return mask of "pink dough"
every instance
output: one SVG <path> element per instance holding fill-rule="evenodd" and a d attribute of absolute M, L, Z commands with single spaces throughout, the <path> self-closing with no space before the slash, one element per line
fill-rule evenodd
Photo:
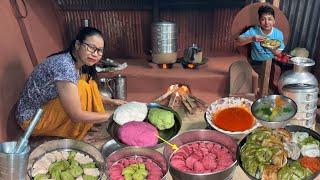
<path fill-rule="evenodd" d="M 144 122 L 137 122 L 133 121 L 123 124 L 118 130 L 118 136 L 120 140 L 124 143 L 128 145 L 134 146 L 147 147 L 156 145 L 158 141 L 158 138 L 154 134 L 158 134 L 158 130 L 152 125 L 148 123 Z"/>
<path fill-rule="evenodd" d="M 215 143 L 211 142 L 195 142 L 193 143 L 182 146 L 177 152 L 175 152 L 172 156 L 170 160 L 171 165 L 176 168 L 182 171 L 195 173 L 199 173 L 214 172 L 225 169 L 231 165 L 234 161 L 231 152 L 225 147 Z"/>

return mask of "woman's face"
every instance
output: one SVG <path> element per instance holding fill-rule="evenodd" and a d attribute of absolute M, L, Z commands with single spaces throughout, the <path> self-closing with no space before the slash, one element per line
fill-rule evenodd
<path fill-rule="evenodd" d="M 262 14 L 262 15 L 259 19 L 260 24 L 262 29 L 267 31 L 271 31 L 273 26 L 274 26 L 275 22 L 275 21 L 274 17 L 270 14 Z"/>
<path fill-rule="evenodd" d="M 88 36 L 83 42 L 79 42 L 79 40 L 76 44 L 76 49 L 78 52 L 78 57 L 81 62 L 82 65 L 86 65 L 91 66 L 95 64 L 102 58 L 104 46 L 104 41 L 102 37 L 98 35 L 91 35 L 93 36 Z"/>

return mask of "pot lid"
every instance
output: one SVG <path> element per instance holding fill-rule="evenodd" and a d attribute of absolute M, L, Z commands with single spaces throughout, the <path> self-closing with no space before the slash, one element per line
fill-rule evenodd
<path fill-rule="evenodd" d="M 292 57 L 289 62 L 290 63 L 295 65 L 307 67 L 315 65 L 315 61 L 311 59 L 304 57 Z"/>
<path fill-rule="evenodd" d="M 316 92 L 318 91 L 318 87 L 314 85 L 301 83 L 297 83 L 299 84 L 288 84 L 283 87 L 284 92 L 285 91 L 298 92 Z"/>

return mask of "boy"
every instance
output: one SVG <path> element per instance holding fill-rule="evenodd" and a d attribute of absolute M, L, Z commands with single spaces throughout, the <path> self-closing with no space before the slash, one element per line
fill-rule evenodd
<path fill-rule="evenodd" d="M 273 8 L 269 6 L 263 5 L 258 9 L 259 21 L 260 25 L 254 26 L 248 29 L 247 31 L 240 35 L 236 41 L 236 45 L 241 46 L 247 45 L 247 44 L 251 43 L 251 64 L 253 68 L 259 75 L 260 80 L 262 73 L 262 63 L 275 57 L 273 55 L 279 55 L 285 47 L 284 42 L 283 33 L 277 28 L 273 27 L 275 23 L 275 14 Z M 261 47 L 260 42 L 264 41 L 266 38 L 271 39 L 278 39 L 281 43 L 280 47 L 276 50 L 272 50 L 265 48 Z"/>

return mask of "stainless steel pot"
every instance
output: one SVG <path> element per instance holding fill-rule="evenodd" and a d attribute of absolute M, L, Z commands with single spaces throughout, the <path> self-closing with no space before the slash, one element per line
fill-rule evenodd
<path fill-rule="evenodd" d="M 312 85 L 317 86 L 318 86 L 318 82 L 315 76 L 309 72 L 308 71 L 311 66 L 315 65 L 315 64 L 314 60 L 308 58 L 302 57 L 292 57 L 289 62 L 294 65 L 293 66 L 293 70 L 290 70 L 283 73 L 280 77 L 278 84 L 278 89 L 282 94 L 283 87 L 288 84 L 299 84 L 299 83 Z"/>
<path fill-rule="evenodd" d="M 188 143 L 199 141 L 209 141 L 217 143 L 222 145 L 226 147 L 231 153 L 234 159 L 234 163 L 229 167 L 221 171 L 210 173 L 189 173 L 181 171 L 171 166 L 170 160 L 172 156 L 174 151 L 172 149 L 170 145 L 165 145 L 164 151 L 163 153 L 169 164 L 170 169 L 169 170 L 173 178 L 179 180 L 209 180 L 213 179 L 222 180 L 226 180 L 232 179 L 233 174 L 235 170 L 237 164 L 236 157 L 237 144 L 235 140 L 228 136 L 217 131 L 200 129 L 198 130 L 191 130 L 183 133 L 179 135 L 175 138 L 170 141 L 172 143 L 177 145 L 178 147 Z"/>
<path fill-rule="evenodd" d="M 156 22 L 152 24 L 151 32 L 152 56 L 152 61 L 157 64 L 168 64 L 175 63 L 177 59 L 177 39 L 176 24 L 171 22 Z"/>
<path fill-rule="evenodd" d="M 138 147 L 125 147 L 117 150 L 110 154 L 105 160 L 106 166 L 106 170 L 108 178 L 110 179 L 109 174 L 108 176 L 108 171 L 113 164 L 124 158 L 132 157 L 135 156 L 139 156 L 144 157 L 150 159 L 160 167 L 162 171 L 163 175 L 162 180 L 166 179 L 166 175 L 168 171 L 168 165 L 166 160 L 163 155 L 159 152 L 155 150 L 146 148 Z"/>
<path fill-rule="evenodd" d="M 7 180 L 23 180 L 26 178 L 27 172 L 28 158 L 30 151 L 30 147 L 25 148 L 23 152 L 21 153 L 11 153 L 16 147 L 17 142 L 16 141 L 12 141 L 10 142 L 6 142 L 0 143 L 0 179 Z"/>
<path fill-rule="evenodd" d="M 99 89 L 102 95 L 106 96 L 111 98 L 118 99 L 126 100 L 127 96 L 127 83 L 126 76 L 121 76 L 123 75 L 119 74 L 118 75 L 111 78 L 106 78 L 104 77 L 99 79 Z"/>

